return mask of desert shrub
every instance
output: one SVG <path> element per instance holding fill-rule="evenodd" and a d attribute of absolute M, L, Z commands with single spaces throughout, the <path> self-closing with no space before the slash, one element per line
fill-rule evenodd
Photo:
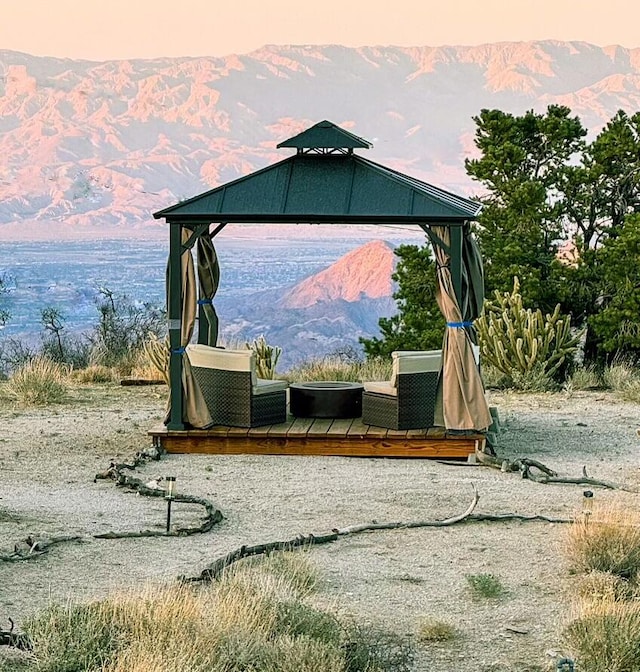
<path fill-rule="evenodd" d="M 25 630 L 34 642 L 36 667 L 41 672 L 64 672 L 99 669 L 105 672 L 324 672 L 406 672 L 412 651 L 405 641 L 369 628 L 342 625 L 334 615 L 308 605 L 304 600 L 309 584 L 310 570 L 302 571 L 303 560 L 273 556 L 264 562 L 241 563 L 228 569 L 217 583 L 200 588 L 184 584 L 149 587 L 143 591 L 112 595 L 104 600 L 83 606 L 51 607 L 25 624 Z M 298 578 L 292 578 L 288 568 L 297 567 Z"/>
<path fill-rule="evenodd" d="M 455 638 L 457 634 L 455 629 L 450 623 L 429 617 L 421 619 L 418 629 L 418 641 L 425 643 L 440 642 L 449 641 Z"/>
<path fill-rule="evenodd" d="M 565 631 L 565 637 L 568 644 L 575 653 L 579 669 L 585 672 L 640 672 L 640 605 L 636 602 L 611 602 L 601 601 L 584 605 L 581 614 L 569 624 Z"/>
<path fill-rule="evenodd" d="M 580 390 L 584 391 L 597 389 L 603 386 L 602 378 L 594 366 L 588 366 L 586 367 L 579 367 L 574 370 L 569 377 L 566 384 L 567 389 L 572 390 Z"/>
<path fill-rule="evenodd" d="M 101 365 L 92 365 L 82 369 L 75 370 L 72 375 L 74 380 L 80 383 L 106 383 L 113 382 L 117 379 L 114 370 Z"/>
<path fill-rule="evenodd" d="M 281 348 L 277 346 L 272 346 L 268 344 L 264 336 L 262 334 L 258 339 L 254 339 L 251 343 L 245 343 L 245 347 L 253 352 L 256 357 L 256 370 L 258 378 L 267 379 L 275 379 L 276 369 L 277 363 L 282 352 Z"/>
<path fill-rule="evenodd" d="M 636 372 L 636 368 L 633 363 L 627 360 L 614 360 L 612 363 L 604 368 L 602 377 L 604 386 L 609 389 L 615 392 L 621 392 L 639 376 Z"/>
<path fill-rule="evenodd" d="M 341 647 L 344 651 L 345 661 L 345 671 L 350 672 L 408 672 L 412 669 L 414 658 L 413 648 L 407 638 L 370 625 L 363 625 L 351 623 L 345 626 Z"/>
<path fill-rule="evenodd" d="M 495 291 L 495 300 L 486 300 L 482 314 L 476 322 L 482 359 L 512 378 L 515 387 L 527 385 L 526 389 L 541 389 L 546 382 L 558 374 L 571 359 L 578 347 L 580 336 L 571 334 L 570 316 L 560 315 L 559 303 L 552 314 L 543 315 L 539 309 L 535 311 L 524 308 L 518 280 L 514 278 L 513 292 L 502 293 Z"/>
<path fill-rule="evenodd" d="M 136 304 L 125 295 L 118 298 L 112 291 L 103 288 L 99 291 L 101 297 L 98 302 L 99 322 L 87 337 L 91 346 L 90 363 L 116 368 L 121 375 L 129 375 L 137 362 L 145 342 L 151 334 L 158 336 L 164 333 L 166 328 L 166 315 L 164 311 L 150 303 Z"/>
<path fill-rule="evenodd" d="M 10 398 L 24 406 L 44 405 L 62 401 L 66 395 L 68 388 L 68 377 L 69 371 L 65 366 L 43 357 L 36 357 L 17 368 L 10 377 L 5 389 Z"/>
<path fill-rule="evenodd" d="M 357 382 L 390 380 L 392 367 L 391 361 L 379 358 L 371 358 L 364 361 L 346 361 L 337 356 L 330 356 L 320 359 L 310 360 L 290 369 L 285 376 L 290 381 L 344 381 Z"/>
<path fill-rule="evenodd" d="M 65 325 L 66 319 L 62 312 L 55 308 L 50 307 L 41 310 L 41 323 L 43 328 L 42 343 L 39 354 L 53 361 L 69 365 L 75 368 L 85 368 L 89 362 L 91 348 L 86 338 L 76 335 L 67 333 Z"/>
<path fill-rule="evenodd" d="M 482 363 L 481 368 L 481 374 L 484 385 L 486 389 L 508 389 L 513 387 L 513 383 L 512 378 L 489 363 Z"/>
<path fill-rule="evenodd" d="M 617 359 L 604 369 L 602 378 L 604 386 L 614 392 L 623 399 L 637 403 L 640 402 L 640 371 L 636 363 L 629 360 L 621 359 Z"/>
<path fill-rule="evenodd" d="M 595 571 L 606 572 L 625 579 L 634 580 L 640 573 L 640 514 L 615 505 L 595 507 L 591 516 L 581 516 L 575 519 L 568 529 L 565 547 L 572 570 L 585 573 Z"/>
<path fill-rule="evenodd" d="M 502 597 L 506 594 L 506 590 L 500 579 L 492 574 L 482 573 L 473 575 L 466 575 L 466 580 L 471 592 L 473 599 L 496 599 Z"/>
<path fill-rule="evenodd" d="M 593 570 L 581 578 L 577 588 L 577 595 L 585 601 L 599 601 L 603 600 L 609 602 L 626 600 L 632 598 L 636 592 L 636 588 L 634 584 L 619 576 L 608 572 Z"/>
<path fill-rule="evenodd" d="M 85 605 L 50 606 L 42 612 L 25 623 L 25 630 L 31 639 L 36 655 L 38 672 L 75 672 L 79 670 L 93 669 L 109 662 L 119 645 L 121 634 L 113 620 L 113 613 L 109 603 L 96 602 Z"/>

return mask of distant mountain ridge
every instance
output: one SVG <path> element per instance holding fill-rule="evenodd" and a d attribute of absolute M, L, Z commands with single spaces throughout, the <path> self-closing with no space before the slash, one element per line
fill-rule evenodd
<path fill-rule="evenodd" d="M 251 53 L 220 58 L 169 58 L 106 62 L 36 57 L 12 51 L 0 51 L 0 235 L 19 236 L 35 227 L 41 230 L 127 231 L 152 225 L 151 212 L 288 156 L 288 151 L 274 149 L 277 143 L 325 117 L 374 142 L 367 156 L 432 183 L 468 195 L 479 189 L 464 175 L 464 158 L 474 153 L 472 117 L 484 107 L 496 107 L 517 113 L 555 103 L 568 105 L 590 129 L 598 129 L 620 108 L 632 112 L 640 109 L 640 48 L 601 47 L 583 42 L 547 41 L 460 46 L 414 47 L 266 46 Z"/>

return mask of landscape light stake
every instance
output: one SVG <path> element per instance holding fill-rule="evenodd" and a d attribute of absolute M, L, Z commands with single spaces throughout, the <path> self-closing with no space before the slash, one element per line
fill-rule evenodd
<path fill-rule="evenodd" d="M 166 476 L 165 479 L 167 483 L 167 488 L 165 498 L 167 501 L 167 512 L 166 529 L 166 533 L 169 534 L 170 532 L 171 516 L 171 510 L 172 502 L 174 498 L 175 494 L 175 486 L 176 476 Z"/>
<path fill-rule="evenodd" d="M 587 524 L 592 513 L 594 497 L 594 492 L 586 489 L 583 493 L 583 514 L 585 522 Z"/>

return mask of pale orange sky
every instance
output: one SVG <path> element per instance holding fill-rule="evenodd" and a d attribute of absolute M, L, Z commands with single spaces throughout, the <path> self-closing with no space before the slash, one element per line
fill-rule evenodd
<path fill-rule="evenodd" d="M 546 39 L 581 40 L 600 45 L 617 44 L 629 47 L 640 46 L 640 3 L 636 0 L 419 0 L 317 0 L 227 0 L 222 4 L 217 0 L 0 0 L 0 49 L 11 49 L 33 54 L 102 60 L 140 57 L 218 55 L 247 52 L 266 44 L 285 44 L 404 45 L 480 44 L 486 42 Z"/>

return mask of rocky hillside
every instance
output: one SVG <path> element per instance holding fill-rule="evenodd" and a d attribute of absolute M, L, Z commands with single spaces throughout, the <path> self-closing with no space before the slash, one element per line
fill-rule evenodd
<path fill-rule="evenodd" d="M 368 156 L 436 184 L 468 194 L 473 190 L 464 173 L 462 160 L 473 152 L 473 115 L 486 106 L 518 112 L 555 103 L 568 104 L 592 130 L 599 128 L 619 107 L 632 112 L 640 108 L 640 48 L 602 47 L 580 42 L 539 42 L 490 44 L 472 47 L 350 48 L 335 46 L 267 46 L 252 53 L 221 58 L 183 58 L 98 62 L 36 57 L 0 50 L 0 235 L 18 237 L 36 229 L 55 233 L 69 227 L 79 231 L 129 230 L 153 224 L 150 215 L 153 211 L 282 158 L 287 150 L 275 150 L 276 143 L 325 117 L 374 142 Z"/>
<path fill-rule="evenodd" d="M 248 341 L 264 334 L 268 342 L 283 347 L 282 365 L 286 367 L 299 361 L 349 349 L 360 350 L 359 338 L 378 334 L 379 317 L 392 315 L 395 311 L 395 303 L 392 297 L 394 285 L 391 279 L 396 263 L 392 245 L 384 241 L 373 241 L 357 248 L 342 257 L 329 267 L 303 280 L 292 287 L 281 290 L 258 293 L 241 302 L 226 300 L 222 293 L 216 304 L 220 315 L 223 335 L 227 339 Z"/>

